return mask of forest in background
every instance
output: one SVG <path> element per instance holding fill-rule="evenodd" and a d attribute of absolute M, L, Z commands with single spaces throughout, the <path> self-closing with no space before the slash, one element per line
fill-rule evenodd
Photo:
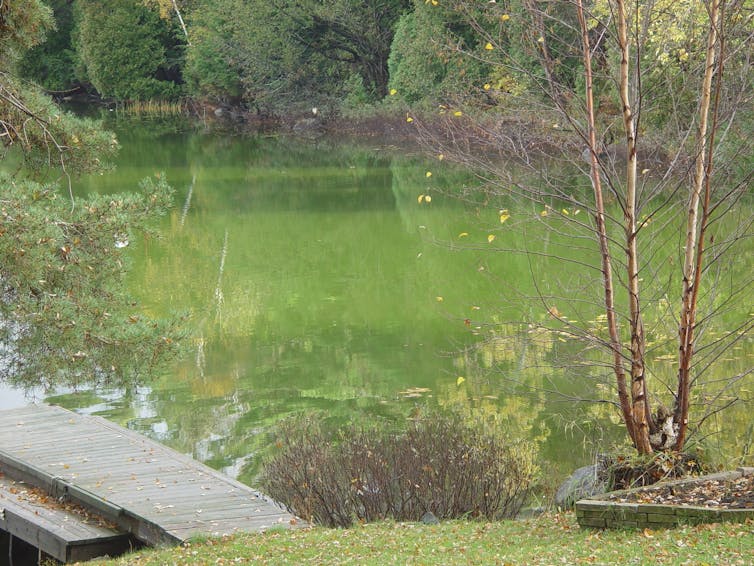
<path fill-rule="evenodd" d="M 571 2 L 428 0 L 375 0 L 367 2 L 332 0 L 47 0 L 57 25 L 44 41 L 23 56 L 18 71 L 59 96 L 89 93 L 114 101 L 176 100 L 187 97 L 214 105 L 229 105 L 267 117 L 307 112 L 315 106 L 328 116 L 379 111 L 381 107 L 431 111 L 457 109 L 465 113 L 502 112 L 513 116 L 525 111 L 544 119 L 538 100 L 562 93 L 584 91 L 579 26 Z M 654 14 L 643 33 L 640 65 L 652 70 L 643 77 L 647 92 L 673 91 L 676 95 L 644 101 L 642 124 L 660 133 L 667 128 L 677 131 L 686 127 L 697 101 L 696 76 L 705 52 L 703 3 L 689 1 L 654 0 L 640 3 Z M 604 31 L 595 17 L 589 27 L 595 49 L 595 66 L 605 82 L 619 65 L 619 52 L 602 39 Z M 597 85 L 598 114 L 604 121 L 619 120 L 619 101 Z M 593 2 L 592 13 L 599 17 L 608 10 L 608 2 Z M 744 41 L 751 28 L 751 21 L 738 27 L 744 35 L 730 41 Z M 751 14 L 744 4 L 739 12 Z"/>

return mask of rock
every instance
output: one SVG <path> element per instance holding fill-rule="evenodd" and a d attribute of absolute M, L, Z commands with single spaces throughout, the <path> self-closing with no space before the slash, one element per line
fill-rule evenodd
<path fill-rule="evenodd" d="M 439 519 L 431 512 L 428 511 L 422 516 L 421 521 L 423 523 L 429 525 L 435 525 L 440 523 Z"/>
<path fill-rule="evenodd" d="M 555 496 L 555 504 L 557 508 L 564 509 L 572 508 L 576 501 L 583 498 L 602 493 L 607 489 L 607 482 L 599 477 L 600 466 L 597 464 L 586 466 L 578 469 L 561 484 Z"/>

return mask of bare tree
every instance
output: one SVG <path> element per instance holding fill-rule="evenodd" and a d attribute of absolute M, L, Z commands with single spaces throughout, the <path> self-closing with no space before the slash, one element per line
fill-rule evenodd
<path fill-rule="evenodd" d="M 567 2 L 576 18 L 564 18 L 551 2 L 526 1 L 524 8 L 536 41 L 540 70 L 529 68 L 509 50 L 495 48 L 511 44 L 511 33 L 498 23 L 512 19 L 507 3 L 491 3 L 486 12 L 459 0 L 453 3 L 487 44 L 486 52 L 468 54 L 486 61 L 497 74 L 506 73 L 530 86 L 525 102 L 509 96 L 503 103 L 533 110 L 528 120 L 447 121 L 444 139 L 423 131 L 424 137 L 444 146 L 442 152 L 474 167 L 486 183 L 513 188 L 514 192 L 544 204 L 558 198 L 590 212 L 591 222 L 562 217 L 573 226 L 568 233 L 580 246 L 585 232 L 597 247 L 602 293 L 600 301 L 606 323 L 605 337 L 554 313 L 554 317 L 572 337 L 604 347 L 609 354 L 621 416 L 631 442 L 641 455 L 660 450 L 682 450 L 688 437 L 692 388 L 699 376 L 752 326 L 751 319 L 703 344 L 698 340 L 703 326 L 744 296 L 752 281 L 746 278 L 724 292 L 714 290 L 723 257 L 745 236 L 751 236 L 751 221 L 740 222 L 710 253 L 710 228 L 734 208 L 753 175 L 750 161 L 734 174 L 730 163 L 721 169 L 716 165 L 720 151 L 739 158 L 746 155 L 746 136 L 734 131 L 751 83 L 751 15 L 741 0 L 706 0 L 702 3 L 679 2 L 678 11 L 687 10 L 694 24 L 688 26 L 660 0 L 608 0 Z M 650 385 L 650 354 L 658 347 L 645 331 L 645 318 L 675 286 L 681 301 L 676 316 L 667 308 L 662 325 L 674 319 L 677 327 L 678 367 L 676 384 L 664 379 Z M 587 161 L 592 197 L 588 202 L 540 170 L 541 184 L 536 187 L 512 176 L 499 162 L 512 158 L 533 171 L 558 153 L 574 166 L 580 161 Z M 663 271 L 648 223 L 672 224 L 681 206 L 687 211 L 684 227 L 678 226 L 681 276 L 662 282 L 652 281 L 649 297 L 642 285 L 643 278 L 657 279 Z M 657 100 L 673 100 L 675 107 L 663 111 L 684 113 L 676 122 L 690 126 L 663 146 L 644 134 L 643 121 L 657 120 Z M 547 46 L 558 39 L 558 27 L 580 38 L 580 45 L 560 46 L 558 51 L 571 57 L 559 64 L 579 65 L 583 81 L 571 87 L 555 78 L 557 64 Z M 718 398 L 697 415 L 697 424 L 731 401 Z M 685 91 L 662 92 L 662 88 L 672 85 L 673 73 L 683 75 Z M 681 30 L 682 44 L 663 38 L 663 28 Z M 473 149 L 452 143 L 463 135 L 478 145 Z M 546 127 L 542 115 L 557 121 L 555 129 Z M 619 131 L 622 144 L 607 143 Z M 748 370 L 730 378 L 731 383 L 750 374 Z M 612 114 L 607 110 L 611 103 L 618 109 Z M 725 71 L 730 67 L 736 70 L 729 78 Z M 672 412 L 662 401 L 673 403 Z M 497 150 L 492 161 L 490 147 Z M 559 261 L 582 261 L 559 257 Z"/>

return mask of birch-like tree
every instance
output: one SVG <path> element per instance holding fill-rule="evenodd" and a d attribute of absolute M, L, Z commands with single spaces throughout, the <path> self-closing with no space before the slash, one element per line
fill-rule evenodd
<path fill-rule="evenodd" d="M 692 388 L 702 384 L 701 375 L 752 328 L 751 316 L 702 342 L 701 333 L 717 314 L 747 305 L 751 281 L 745 270 L 723 290 L 725 258 L 742 238 L 751 236 L 751 219 L 741 218 L 727 231 L 720 228 L 726 213 L 736 213 L 736 201 L 745 192 L 753 176 L 749 142 L 740 124 L 750 123 L 752 4 L 744 0 L 707 0 L 700 2 L 653 0 L 613 0 L 550 2 L 532 0 L 522 3 L 496 2 L 480 12 L 479 4 L 453 0 L 451 9 L 465 15 L 485 45 L 485 55 L 471 54 L 495 68 L 495 75 L 526 86 L 525 96 L 495 92 L 493 79 L 478 87 L 505 109 L 505 119 L 448 120 L 445 139 L 462 139 L 461 130 L 500 152 L 493 161 L 482 155 L 490 153 L 439 141 L 443 155 L 454 156 L 475 167 L 488 189 L 526 196 L 560 216 L 576 247 L 589 239 L 600 261 L 585 266 L 582 258 L 561 256 L 550 260 L 572 262 L 576 269 L 594 273 L 593 283 L 601 289 L 598 300 L 605 326 L 596 330 L 549 309 L 559 333 L 604 350 L 603 364 L 611 371 L 619 410 L 631 443 L 640 454 L 685 448 L 692 420 L 697 424 L 736 400 L 720 393 L 751 373 L 750 369 L 728 378 L 729 383 L 710 391 L 692 416 Z M 653 358 L 674 339 L 658 330 L 675 324 L 678 363 L 675 380 L 652 368 Z M 660 252 L 651 223 L 678 226 L 677 267 L 669 272 L 663 262 L 676 261 Z M 589 198 L 551 173 L 557 168 L 579 167 L 592 186 Z M 581 68 L 578 80 L 562 80 L 559 67 Z M 533 184 L 510 172 L 523 168 L 537 174 L 538 182 Z M 578 219 L 553 201 L 590 213 L 588 219 Z M 538 297 L 547 307 L 556 297 L 542 293 Z M 511 108 L 525 118 L 511 120 Z M 653 328 L 644 329 L 649 312 Z M 522 19 L 515 31 L 510 22 Z M 539 61 L 539 69 L 524 62 Z"/>

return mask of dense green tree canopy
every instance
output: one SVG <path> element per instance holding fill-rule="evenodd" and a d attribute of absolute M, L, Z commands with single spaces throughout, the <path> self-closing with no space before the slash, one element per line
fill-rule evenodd
<path fill-rule="evenodd" d="M 377 100 L 387 95 L 388 73 L 387 64 L 395 22 L 408 6 L 404 0 L 383 0 L 356 3 L 339 0 L 294 2 L 250 0 L 220 0 L 197 7 L 190 17 L 192 43 L 187 54 L 187 79 L 194 93 L 222 99 L 242 97 L 257 108 L 275 111 L 303 103 L 310 104 L 342 100 L 359 92 L 359 100 Z"/>
<path fill-rule="evenodd" d="M 176 83 L 180 80 L 179 38 L 176 28 L 172 27 L 155 12 L 132 0 L 77 0 L 77 28 L 75 36 L 77 51 L 89 79 L 100 94 L 122 100 L 131 99 L 173 98 L 181 92 Z"/>
<path fill-rule="evenodd" d="M 65 91 L 74 89 L 78 81 L 76 74 L 78 63 L 76 53 L 71 43 L 71 37 L 74 25 L 74 15 L 72 3 L 67 0 L 49 0 L 49 4 L 54 13 L 55 27 L 47 32 L 45 41 L 37 45 L 25 52 L 19 62 L 19 70 L 22 75 L 30 78 L 45 88 L 54 91 Z"/>
<path fill-rule="evenodd" d="M 525 93 L 542 99 L 557 96 L 565 106 L 571 102 L 567 93 L 580 89 L 580 38 L 571 3 L 533 0 L 499 0 L 493 3 L 464 0 L 373 0 L 357 2 L 339 0 L 35 0 L 11 11 L 4 3 L 5 32 L 17 45 L 2 47 L 6 57 L 24 51 L 45 34 L 47 40 L 27 53 L 19 70 L 48 89 L 61 91 L 80 84 L 93 86 L 101 95 L 119 100 L 169 98 L 186 95 L 215 102 L 246 104 L 250 109 L 269 114 L 287 114 L 316 106 L 338 108 L 372 103 L 388 97 L 427 107 L 451 100 L 479 108 L 496 107 Z M 652 90 L 666 89 L 672 97 L 647 99 L 642 110 L 647 124 L 677 131 L 688 127 L 684 120 L 696 103 L 693 72 L 703 47 L 703 4 L 665 0 L 651 4 L 664 15 L 636 32 L 644 38 L 639 56 Z M 593 2 L 592 40 L 595 46 L 595 88 L 608 91 L 617 67 L 616 50 L 606 44 L 599 19 L 610 11 L 607 1 Z M 743 78 L 748 58 L 746 21 L 729 40 L 739 52 Z M 606 95 L 598 98 L 607 126 L 617 102 Z M 50 6 L 54 11 L 57 27 L 53 26 Z M 640 12 L 650 5 L 638 2 Z"/>
<path fill-rule="evenodd" d="M 467 98 L 472 94 L 481 92 L 482 85 L 487 82 L 491 69 L 477 58 L 468 56 L 463 53 L 481 51 L 480 38 L 458 12 L 445 6 L 428 4 L 421 0 L 416 0 L 414 10 L 402 16 L 397 25 L 389 60 L 390 88 L 395 91 L 397 96 L 411 103 L 427 100 L 431 102 L 446 100 L 450 98 Z"/>

